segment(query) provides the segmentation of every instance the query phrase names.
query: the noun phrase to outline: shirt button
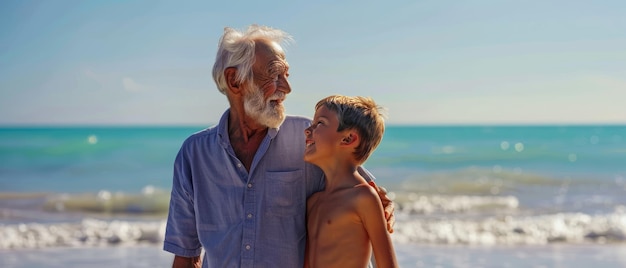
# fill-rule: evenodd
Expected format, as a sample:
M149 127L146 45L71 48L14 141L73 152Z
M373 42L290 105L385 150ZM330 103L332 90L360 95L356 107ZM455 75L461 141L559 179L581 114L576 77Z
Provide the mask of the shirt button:
M237 165L238 168L241 168L242 166L241 162L240 164L239 162Z
M250 245L246 245L245 248L246 250L250 250L251 248L251 246Z
M247 213L247 218L250 218L248 219L252 218L253 215L249 213L248 215Z
M252 188L253 185L250 183L246 186L249 188Z

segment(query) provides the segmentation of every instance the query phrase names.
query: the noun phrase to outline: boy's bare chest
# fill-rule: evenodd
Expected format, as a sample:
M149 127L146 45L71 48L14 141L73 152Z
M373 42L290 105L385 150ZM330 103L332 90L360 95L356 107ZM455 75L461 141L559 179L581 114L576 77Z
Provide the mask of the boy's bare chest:
M331 197L320 198L311 204L308 204L307 215L308 228L309 234L314 236L319 232L329 232L345 228L349 228L354 225L360 225L361 223L360 218L356 212L355 207L348 196L337 196Z

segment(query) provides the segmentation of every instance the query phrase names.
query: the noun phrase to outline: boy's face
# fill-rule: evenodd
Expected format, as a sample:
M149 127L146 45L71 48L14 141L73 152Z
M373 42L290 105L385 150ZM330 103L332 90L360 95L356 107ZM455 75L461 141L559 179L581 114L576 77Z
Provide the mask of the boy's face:
M321 106L315 113L311 126L305 129L306 146L304 156L304 161L318 165L324 161L332 159L334 153L339 147L343 137L341 133L337 131L339 124L337 114L323 106Z

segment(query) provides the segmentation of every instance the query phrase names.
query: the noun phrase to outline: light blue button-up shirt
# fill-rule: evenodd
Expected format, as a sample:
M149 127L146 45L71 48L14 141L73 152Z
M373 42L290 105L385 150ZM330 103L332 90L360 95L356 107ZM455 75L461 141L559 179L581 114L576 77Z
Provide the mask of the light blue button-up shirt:
M225 111L217 126L196 133L185 140L175 160L172 191L164 244L164 249L176 255L190 257L199 256L204 247L203 267L303 267L306 232L306 200L312 193L322 190L324 183L322 170L302 160L305 146L304 129L310 125L310 119L303 117L288 116L279 129L269 129L254 158L249 173L237 158L231 145L227 131L229 111Z

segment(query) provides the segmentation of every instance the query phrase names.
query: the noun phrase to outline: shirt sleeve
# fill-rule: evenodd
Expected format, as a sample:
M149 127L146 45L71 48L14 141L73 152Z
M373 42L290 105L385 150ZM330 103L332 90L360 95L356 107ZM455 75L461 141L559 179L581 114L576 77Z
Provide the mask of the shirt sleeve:
M194 206L192 176L189 162L183 147L179 152L174 163L174 169L173 180L170 203L165 235L165 239L163 249L176 255L186 257L191 257L200 256L202 248L200 244L196 227L196 223Z
M375 181L375 176L368 171L367 169L362 166L358 166L357 169L357 170L359 173L366 181L371 182Z

